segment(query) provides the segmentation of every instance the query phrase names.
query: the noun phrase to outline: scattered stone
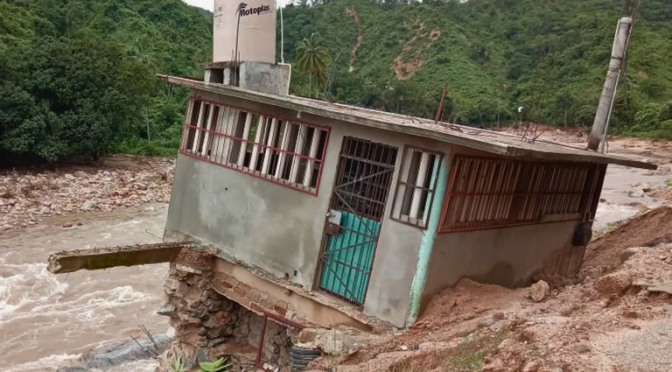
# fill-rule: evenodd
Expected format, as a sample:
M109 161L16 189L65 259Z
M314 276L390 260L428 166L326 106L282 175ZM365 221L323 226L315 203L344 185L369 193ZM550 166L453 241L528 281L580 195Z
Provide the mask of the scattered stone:
M406 345L401 345L400 350L405 351L409 350L408 349L408 346Z
M538 360L534 360L527 362L523 367L522 372L537 372L539 369L541 365L540 361Z
M532 300L537 303L542 301L548 296L550 291L550 287L548 283L542 280L541 280L531 286L530 289L529 295Z
M63 224L62 227L67 228L72 227L73 225L73 223L71 222L67 222Z
M363 348L377 344L386 340L384 337L352 328L345 327L336 329L306 328L299 333L299 346L310 348L319 348L327 354L335 356L338 355L350 355Z
M170 304L163 304L165 305L161 306L157 312L157 314L165 316L169 316L173 314L175 312L176 308L174 305Z
M8 173L0 174L0 191L7 189L12 191L12 198L0 197L0 231L8 231L36 225L46 216L56 216L79 212L96 210L108 212L121 207L135 207L148 203L165 202L169 201L175 163L148 158L143 160L143 165L133 169L120 169L112 171L80 171L65 173L56 173L50 172L18 174Z
M632 284L632 279L629 275L622 273L618 273L608 274L596 280L594 284L594 288L603 295L609 297L613 295L619 296L623 294Z
M94 200L86 200L88 201L84 202L80 208L83 211L89 211L93 209L97 206L97 202Z
M176 266L176 270L188 273L197 274L202 274L202 272L200 269L184 265L178 264Z

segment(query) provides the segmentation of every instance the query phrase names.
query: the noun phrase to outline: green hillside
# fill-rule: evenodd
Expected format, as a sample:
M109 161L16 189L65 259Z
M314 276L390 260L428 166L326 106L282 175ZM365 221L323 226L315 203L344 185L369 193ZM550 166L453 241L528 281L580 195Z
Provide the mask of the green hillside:
M313 33L320 35L336 66L331 99L388 110L430 117L434 116L444 82L449 85L449 103L443 119L478 125L492 125L498 121L517 120L517 107L524 106L527 120L560 125L591 125L608 65L615 27L623 4L621 0L571 0L559 1L513 0L428 1L422 3L374 2L363 0L337 0L316 6L296 5L286 7L284 12L286 60L295 60L294 47L298 41ZM660 129L660 123L672 118L670 107L663 105L672 99L672 3L665 0L644 0L634 29L625 79L621 85L614 122L622 130L651 132ZM349 72L351 51L357 41L359 30L353 14L353 8L360 20L362 41L356 52L352 72ZM294 88L299 93L312 94L298 72ZM639 113L649 112L649 119L635 117Z
M284 8L285 61L295 63L297 44L315 34L330 57L331 83L325 89L316 89L308 75L294 66L292 88L294 94L316 96L357 105L433 118L444 83L449 86L443 120L485 126L517 120L517 107L524 106L525 120L560 125L591 125L608 64L613 35L622 4L622 0L447 0L408 4L402 1L340 0L316 0L309 5L299 2ZM212 14L175 0L0 0L0 162L14 158L52 161L74 155L96 155L113 152L174 154L179 140L186 97L185 90L170 90L155 78L155 73L200 76L199 64L211 59ZM626 73L620 88L612 125L620 132L659 137L672 137L672 5L669 0L644 0L633 34Z
M197 76L201 73L198 65L211 59L212 31L212 15L177 0L0 0L0 161L15 157L53 160L72 155L95 155L106 152L144 152L151 153L174 152L178 140L186 96L184 90L170 91L153 76L158 72Z

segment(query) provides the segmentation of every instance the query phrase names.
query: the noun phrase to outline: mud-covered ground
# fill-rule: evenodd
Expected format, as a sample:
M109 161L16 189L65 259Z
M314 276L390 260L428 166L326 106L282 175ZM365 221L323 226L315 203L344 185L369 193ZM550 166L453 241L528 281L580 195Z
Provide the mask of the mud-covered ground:
M421 318L410 330L388 336L386 342L359 351L336 362L323 359L312 367L321 371L336 363L342 372L387 371L425 372L429 371L550 372L670 372L672 366L672 294L672 208L662 207L637 217L599 238L590 245L584 268L578 278L550 280L550 287L538 302L533 299L531 288L510 289L463 280L455 288L449 289L434 297Z

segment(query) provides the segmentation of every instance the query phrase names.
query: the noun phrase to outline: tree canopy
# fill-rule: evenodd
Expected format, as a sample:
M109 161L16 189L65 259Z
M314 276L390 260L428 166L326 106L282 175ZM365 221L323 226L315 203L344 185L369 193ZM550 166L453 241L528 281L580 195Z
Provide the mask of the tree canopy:
M622 7L622 0L575 0L553 1L523 0L425 0L421 3L399 0L298 0L284 8L285 60L294 64L291 92L378 109L433 118L445 83L449 85L442 119L471 125L488 126L518 119L517 108L524 105L525 119L548 124L591 126L608 65L615 27ZM0 0L0 160L22 157L52 161L74 155L97 155L108 152L172 154L178 146L187 95L183 89L169 89L155 78L156 73L201 77L200 64L212 60L212 14L175 0ZM620 132L646 136L672 137L672 63L672 3L667 0L645 0L635 23L625 72L621 80L611 127Z
M0 160L19 157L52 161L74 155L93 155L114 151L156 153L173 152L178 140L186 96L186 92L169 90L154 77L157 72L196 76L200 75L199 64L211 58L212 15L175 0L0 0Z
M623 4L622 0L577 0L555 1L519 0L426 0L421 3L395 0L318 0L310 3L298 1L284 9L285 51L287 61L296 61L299 42L313 33L318 33L335 66L331 99L348 103L433 118L445 82L449 86L444 118L467 124L486 126L517 119L517 107L524 106L527 120L558 125L591 126L606 73L615 29ZM636 115L642 111L661 110L672 98L672 64L666 62L672 54L672 3L664 0L648 0L643 2L635 23L625 72L619 90L612 126L621 131L638 131L644 127L636 125ZM362 40L351 68L348 59L358 41L360 28ZM301 93L302 72L295 73L295 91ZM645 128L661 128L658 122Z

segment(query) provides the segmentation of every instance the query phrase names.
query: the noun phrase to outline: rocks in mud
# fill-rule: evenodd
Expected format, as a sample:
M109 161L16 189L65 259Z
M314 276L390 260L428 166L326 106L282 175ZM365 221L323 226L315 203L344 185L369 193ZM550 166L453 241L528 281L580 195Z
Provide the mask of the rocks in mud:
M107 212L121 207L133 207L148 203L169 201L175 161L148 158L127 169L116 169L100 170L93 168L89 171L64 172L54 171L46 171L26 173L12 172L0 174L0 231L7 231L35 225L46 217L80 212L103 211Z
M168 301L160 310L160 314L168 316L175 333L175 337L170 350L159 359L163 369L167 370L176 356L180 355L187 371L200 360L214 360L223 355L230 355L236 368L247 365L254 370L255 356L254 351L259 342L263 321L262 317L216 292L211 285L215 277L213 257L203 252L192 250L183 250L170 267L169 276L163 287ZM291 343L287 328L270 321L266 325L262 359L276 365L287 365L289 361L289 351ZM252 357L246 362L246 356Z
M545 280L541 280L531 286L529 292L529 296L533 301L538 303L542 301L549 295L550 291L550 286Z
M528 362L523 366L522 371L523 372L538 372L541 366L541 362L538 360L533 360Z
M340 355L351 355L359 350L385 341L384 337L367 332L360 331L353 328L344 327L336 329L309 328L303 329L299 334L299 346L307 348L317 348L329 355L337 356ZM402 345L401 349L405 351L403 347L407 345Z
M604 296L609 297L614 295L619 296L625 293L629 289L632 284L632 278L628 275L624 273L618 272L617 273L609 274L603 276L597 279L594 284L594 288L601 294Z
M164 304L157 312L157 314L165 316L169 316L175 312L176 308L174 305L170 304Z
M91 199L86 201L85 201L80 208L83 211L90 211L94 209L97 205L98 204L95 200Z

